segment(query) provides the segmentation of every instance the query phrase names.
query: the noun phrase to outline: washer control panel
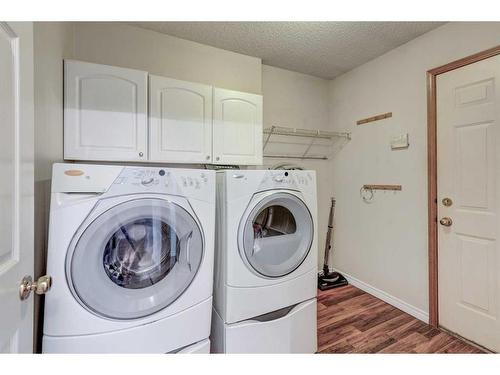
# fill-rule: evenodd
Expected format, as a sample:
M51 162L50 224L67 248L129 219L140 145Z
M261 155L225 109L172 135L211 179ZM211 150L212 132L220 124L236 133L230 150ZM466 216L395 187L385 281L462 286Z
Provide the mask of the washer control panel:
M188 188L199 189L203 186L207 184L208 180L207 174L203 172L201 172L199 176L181 176L180 178L181 184L183 188Z
M154 186L158 186L161 182L166 187L169 183L169 176L164 169L152 168L141 168L125 167L121 174L119 176L114 182L114 184L125 185L140 186L149 187Z
M116 192L151 192L166 193L180 195L197 195L197 193L207 194L207 189L214 189L210 184L214 179L214 171L164 168L138 167L124 167L122 171L114 181L112 189Z

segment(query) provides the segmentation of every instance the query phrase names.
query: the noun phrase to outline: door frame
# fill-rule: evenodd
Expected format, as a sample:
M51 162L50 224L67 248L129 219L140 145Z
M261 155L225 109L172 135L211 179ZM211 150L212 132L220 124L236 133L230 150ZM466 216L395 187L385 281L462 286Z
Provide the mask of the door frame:
M427 72L427 133L428 175L428 242L429 296L429 324L435 327L439 327L438 288L438 223L437 218L438 208L437 185L437 97L437 76L444 73L475 63L500 54L500 45L497 46L429 70Z

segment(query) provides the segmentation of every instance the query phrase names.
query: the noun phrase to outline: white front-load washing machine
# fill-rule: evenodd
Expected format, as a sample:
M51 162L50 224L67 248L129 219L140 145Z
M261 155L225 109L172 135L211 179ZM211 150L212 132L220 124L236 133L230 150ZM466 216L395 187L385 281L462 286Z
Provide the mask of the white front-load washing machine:
M44 353L137 353L208 352L212 301L215 204L215 172L204 170L172 169L152 167L69 164L54 164L53 169L48 248L47 273L53 278L52 287L45 298L44 329L42 349Z
M213 352L239 353L244 352L294 352L311 353L317 350L316 329L317 226L317 203L315 171L253 170L230 170L217 172L217 197L216 256L214 280L214 308L211 338Z

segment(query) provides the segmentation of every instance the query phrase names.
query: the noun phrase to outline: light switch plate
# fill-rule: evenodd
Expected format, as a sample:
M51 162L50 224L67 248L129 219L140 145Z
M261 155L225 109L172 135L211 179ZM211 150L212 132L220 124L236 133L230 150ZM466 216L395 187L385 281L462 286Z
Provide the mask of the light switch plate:
M405 149L409 147L409 138L408 133L392 138L390 143L392 151L393 150Z

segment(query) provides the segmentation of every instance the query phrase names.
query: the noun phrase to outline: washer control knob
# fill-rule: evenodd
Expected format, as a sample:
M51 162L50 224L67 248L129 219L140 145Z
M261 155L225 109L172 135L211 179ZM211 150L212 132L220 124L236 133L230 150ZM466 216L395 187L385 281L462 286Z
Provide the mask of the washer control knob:
M154 178L152 176L151 178L145 179L144 178L141 182L141 184L145 186L149 186L154 182Z

